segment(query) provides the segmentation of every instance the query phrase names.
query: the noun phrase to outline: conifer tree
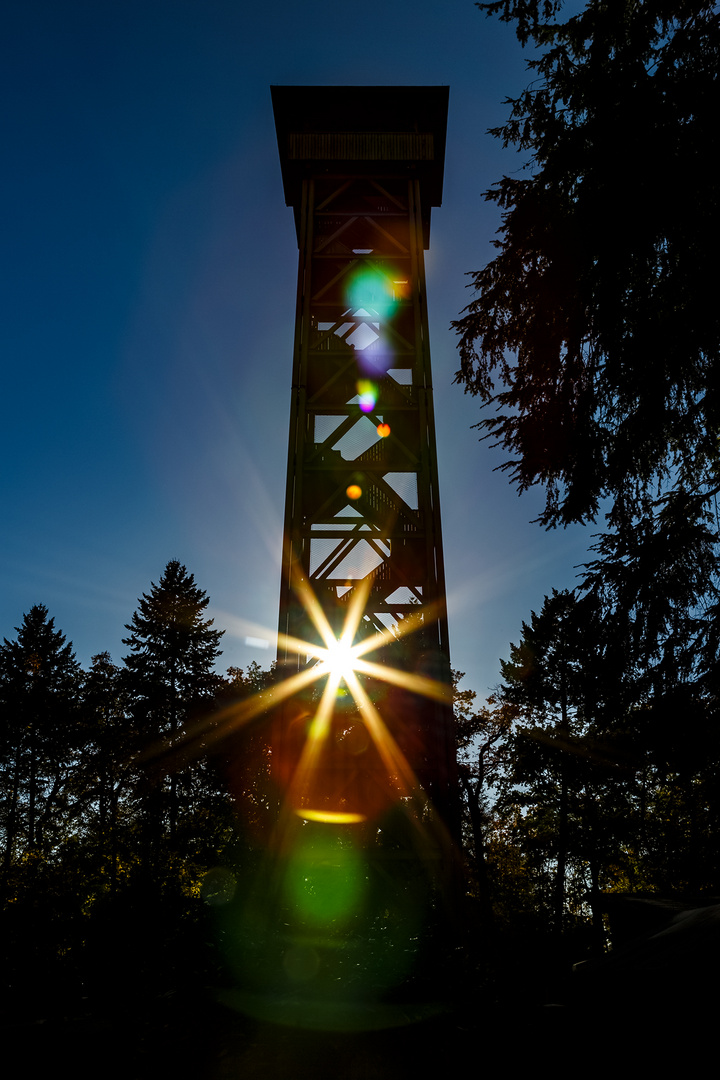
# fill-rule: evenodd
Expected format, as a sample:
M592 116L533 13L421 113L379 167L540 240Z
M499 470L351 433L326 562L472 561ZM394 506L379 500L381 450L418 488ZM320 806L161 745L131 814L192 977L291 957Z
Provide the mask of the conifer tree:
M210 598L195 583L194 577L176 560L170 560L158 584L152 583L150 594L142 594L130 623L126 625L131 635L122 641L131 651L123 660L127 671L127 682L134 694L136 715L143 717L146 734L155 736L175 733L185 713L194 702L214 695L218 686L218 678L213 666L220 653L219 642L224 632L212 629L213 620L203 618Z
M78 798L82 802L84 829L93 846L93 852L103 879L112 895L116 889L123 803L128 804L133 776L132 760L135 734L128 707L128 694L123 685L123 670L113 664L108 651L92 656L91 668L85 679L82 707L84 746L75 780ZM127 804L125 817L131 816Z
M577 600L573 592L553 590L539 613L531 612L530 623L523 622L520 644L510 646L510 660L500 662L503 680L497 696L517 710L518 723L509 740L510 769L501 783L503 809L515 819L514 831L534 867L537 880L544 879L545 902L556 933L567 927L567 911L590 899L597 942L602 938L600 894L614 876L624 874L630 853L638 848L641 822L636 775L642 767L642 754L638 753L633 710L628 707L622 674L590 596Z
M131 650L124 659L126 685L139 738L138 751L146 751L163 739L172 743L186 720L202 708L210 708L221 681L213 667L220 653L219 644L223 631L213 629L213 620L204 618L209 598L196 584L193 576L176 560L170 560L159 583L152 583L150 593L142 595L128 628L130 635L122 641ZM148 864L157 866L163 832L166 828L171 848L175 844L183 795L190 797L192 780L187 768L180 776L175 769L167 779L146 770L141 790L145 832L144 858Z
M515 748L515 767L519 779L526 784L531 780L542 793L541 800L546 812L552 806L552 844L556 861L553 892L553 912L556 929L562 925L568 852L570 764L572 760L567 753L570 736L578 733L578 712L582 711L581 669L572 619L576 600L571 593L554 591L551 598L546 597L540 616L532 611L530 624L523 622L523 635L519 645L511 644L511 661L500 661L503 678L502 698L522 710L531 739Z
M654 686L693 671L716 630L720 564L720 537L716 509L720 480L718 448L720 323L715 295L717 177L720 40L720 14L714 0L589 0L569 13L563 0L485 0L479 10L514 25L521 45L532 45L532 85L510 101L510 119L490 133L526 156L524 170L501 178L485 195L503 211L494 258L472 276L473 297L455 326L460 336L460 383L495 411L479 424L510 455L503 465L520 492L542 485L548 497L538 521L549 527L606 518L608 531L597 541L584 585L632 619L642 664L658 664Z
M58 831L62 806L67 794L68 773L78 747L81 674L72 649L62 633L54 628L54 620L44 605L34 605L25 616L14 641L4 639L0 651L0 777L3 792L2 823L4 834L3 864L6 870L22 855L47 856Z
M477 7L514 25L521 44L533 43L533 83L510 103L510 120L490 133L526 155L526 175L503 176L485 196L504 211L495 258L473 276L475 295L455 325L460 337L461 368L457 377L467 390L498 409L481 423L513 457L505 465L521 492L538 483L546 488L545 526L595 519L603 499L610 498L610 525L620 531L635 518L651 516L658 486L682 500L691 495L708 507L718 489L718 393L712 375L720 358L720 324L714 292L716 241L712 223L718 196L717 160L720 44L720 15L713 0L587 0L583 9L562 21L564 0L488 0Z

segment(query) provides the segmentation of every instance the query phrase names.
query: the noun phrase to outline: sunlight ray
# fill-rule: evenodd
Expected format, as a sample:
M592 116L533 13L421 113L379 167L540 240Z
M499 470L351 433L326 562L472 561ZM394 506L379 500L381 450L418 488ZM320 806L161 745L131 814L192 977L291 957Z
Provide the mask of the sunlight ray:
M354 670L362 673L438 701L450 702L452 698L452 690L449 685L427 676L423 676L412 672L407 672L394 667L360 659L356 659L353 664Z
M420 789L414 774L357 677L357 672L435 700L450 701L451 687L432 678L361 658L366 654L376 651L421 628L438 605L430 605L406 616L395 626L352 644L363 617L372 583L368 576L355 587L345 615L341 635L337 637L309 582L303 578L296 585L296 592L306 612L325 644L318 645L287 634L278 634L279 645L298 657L311 657L318 661L242 701L225 707L181 733L173 741L157 743L142 754L141 761L163 756L177 764L202 755L212 746L266 712L270 711L321 679L326 680L292 784L291 796L300 806L302 785L307 785L317 765L331 725L336 693L341 682L347 686L376 745L390 777L395 777L406 795Z
M365 610L371 587L371 580L369 576L362 579L354 589L348 608L344 623L342 636L352 644ZM354 651L360 646L356 645L352 647Z
M368 730L376 745L389 775L397 779L401 797L409 797L415 805L417 813L411 817L416 828L425 841L432 839L433 844L452 857L455 847L451 837L442 819L434 812L423 820L422 811L432 807L431 799L419 781L413 769L384 722L381 716L353 672L350 677L349 688L359 706Z
M301 577L294 583L295 590L308 615L329 649L336 639L328 619L317 597L305 577Z
M399 787L401 795L409 796L420 790L420 786L410 765L385 724L376 708L360 683L355 673L351 672L348 677L348 686L358 706L364 722L378 750L390 778L395 780Z
M392 628L380 631L356 645L356 655L361 656L399 640L406 636L419 630L424 624L437 616L440 607L437 602L419 608L398 621Z
M330 730L334 701L335 692L339 679L331 675L327 681L316 712L310 724L307 738L294 776L301 779L314 768L317 759Z
M278 642L280 646L286 647L289 653L296 656L311 656L318 659L323 658L327 655L328 647L311 643L293 636L280 633L278 636ZM329 645L330 649L335 643L334 634Z
M335 694L339 680L331 674L328 678L316 713L312 720L304 746L290 786L289 797L293 809L297 812L302 810L303 797L309 793L313 777L317 772L318 761L324 745L330 733Z
M175 741L170 743L166 740L154 744L140 755L141 761L163 756L176 756L186 758L203 755L207 747L216 743L244 726L262 713L268 711L311 684L320 676L314 666L294 674L282 682L261 691L242 701L225 707L211 714L190 728L180 733Z

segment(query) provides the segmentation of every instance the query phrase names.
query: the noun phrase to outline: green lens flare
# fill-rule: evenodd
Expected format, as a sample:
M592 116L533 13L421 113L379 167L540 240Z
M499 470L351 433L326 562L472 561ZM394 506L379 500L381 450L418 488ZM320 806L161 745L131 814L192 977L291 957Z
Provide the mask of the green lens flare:
M354 312L365 311L368 316L376 315L383 319L391 317L397 304L393 282L377 269L369 268L362 268L352 275L349 282L346 295L347 302Z
M285 884L286 894L299 921L328 929L341 926L358 913L364 900L365 880L361 861L353 844L337 835L320 835L313 829L315 835L299 838L296 850L290 858Z

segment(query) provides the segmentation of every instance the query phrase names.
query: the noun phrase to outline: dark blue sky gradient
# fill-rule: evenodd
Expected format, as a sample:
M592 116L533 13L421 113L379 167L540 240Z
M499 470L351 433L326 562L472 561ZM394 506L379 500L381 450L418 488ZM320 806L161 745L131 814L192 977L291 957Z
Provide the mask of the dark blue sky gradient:
M503 99L526 84L525 59L510 28L482 16L469 0L276 3L266 6L226 0L24 0L6 3L0 44L4 284L0 325L2 365L0 584L0 636L10 637L31 605L44 602L86 665L93 653L108 650L119 663L122 637L140 594L158 580L168 559L180 558L210 595L217 626L227 629L222 664L270 663L275 649L245 645L245 637L270 637L277 619L297 253L292 214L284 205L270 98L270 84L447 84L451 90L443 208L433 211L428 283L452 660L482 697L498 677L498 660L550 588L572 586L592 530L546 533L529 523L542 505L541 493L518 499L504 475L492 470L502 459L470 427L479 417L478 405L452 383L458 364L450 322L469 299L464 274L491 259L498 214L481 193L522 160L484 133L507 117Z

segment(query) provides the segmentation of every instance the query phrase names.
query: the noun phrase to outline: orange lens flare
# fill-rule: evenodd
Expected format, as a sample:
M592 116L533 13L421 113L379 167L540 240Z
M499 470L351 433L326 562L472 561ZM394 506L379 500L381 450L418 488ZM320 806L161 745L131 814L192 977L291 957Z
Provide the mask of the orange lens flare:
M381 438L385 438L389 436L391 431L390 425L386 423L380 423L377 427L377 433Z
M348 498L352 500L356 500L360 498L362 494L362 490L360 486L356 484L350 484L346 490L346 494Z
M362 822L366 820L366 815L358 812L336 812L305 809L296 810L296 815L304 820L318 822L328 824L353 824Z

